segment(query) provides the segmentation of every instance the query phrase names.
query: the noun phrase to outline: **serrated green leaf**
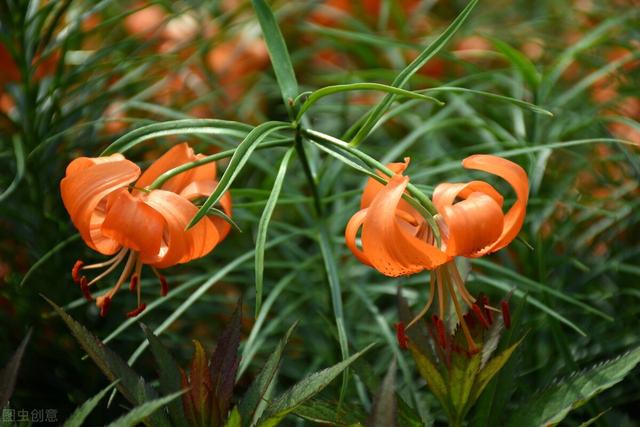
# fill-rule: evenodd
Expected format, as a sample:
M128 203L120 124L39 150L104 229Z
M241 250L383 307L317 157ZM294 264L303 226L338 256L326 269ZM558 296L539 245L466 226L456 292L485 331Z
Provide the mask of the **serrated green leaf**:
M285 154L282 159L270 194L258 224L258 229L256 237L256 243L255 262L254 266L255 270L256 288L256 301L255 312L257 317L262 304L262 299L264 276L264 258L267 233L271 218L279 197L287 170L289 162L295 150L292 146Z
M489 382L500 370L507 362L513 353L524 339L522 337L521 339L488 361L484 367L477 373L473 387L469 397L467 408L468 409L473 405Z
M126 414L108 425L108 427L129 427L134 426L142 422L146 419L149 418L161 408L182 395L185 391L181 391L164 397L155 399L144 403L136 407Z
M53 308L56 312L67 325L82 347L92 359L107 378L111 381L121 380L115 385L119 392L132 404L140 404L137 398L138 383L143 382L145 389L145 395L149 398L155 398L158 396L151 387L144 383L144 380L124 361L116 354L106 346L82 325L75 320L62 309L50 300L43 296L43 297ZM168 425L168 422L164 416L156 415L152 421L156 425Z
M65 422L63 426L66 427L81 427L86 419L93 410L103 398L110 390L116 386L117 381L112 383L93 397L85 402L73 412L73 413Z
M292 412L300 405L321 391L352 363L369 350L374 344L370 344L366 348L337 364L318 372L312 374L296 384L272 403L258 423L261 427L269 427L277 425L286 415Z
M581 406L597 394L613 386L624 379L629 372L640 362L640 346L616 358L600 364L586 371L578 372L543 391L535 397L520 405L509 420L507 426L519 427L524 425L537 426L545 426L562 421L571 410Z
M294 412L298 416L314 423L333 425L340 427L345 427L360 423L366 418L366 414L358 407L345 403L331 402L327 400L319 398L313 398L298 407Z
M259 405L269 389L274 380L280 365L284 349L293 331L297 325L295 322L289 329L274 351L269 357L266 363L245 394L237 408L241 416L243 426L247 427L251 425Z
M20 364L26 348L32 333L30 328L26 335L22 340L16 351L11 357L4 368L0 372L0 410L4 408L8 404L14 389Z
M291 117L295 117L292 108L293 101L298 94L298 86L289 54L283 37L272 10L264 0L251 0L265 39L271 62L285 105Z
M261 142L273 132L290 127L291 125L287 123L273 121L264 123L253 129L237 147L225 171L222 175L215 189L188 224L187 229L193 227L207 212L212 206L216 204L231 185L257 146Z
M458 419L463 419L470 402L471 393L473 388L475 379L479 369L481 361L481 353L475 353L470 357L465 354L460 354L456 352L452 352L452 358L451 367L449 370L449 394L451 403Z
M446 412L450 414L452 413L451 403L448 397L448 390L444 379L440 372L432 360L428 356L424 354L410 341L409 344L409 348L418 368L420 374L426 382L429 388L443 406Z
M160 391L167 395L181 390L181 383L179 367L173 356L152 331L151 329L144 324L140 324L146 335L158 368L159 374ZM174 425L179 425L185 418L184 410L181 401L177 400L168 404L169 415Z

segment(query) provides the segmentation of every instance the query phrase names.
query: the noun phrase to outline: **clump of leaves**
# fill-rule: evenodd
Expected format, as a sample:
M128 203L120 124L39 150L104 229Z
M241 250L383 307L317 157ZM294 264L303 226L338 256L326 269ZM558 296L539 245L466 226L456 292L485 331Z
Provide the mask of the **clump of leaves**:
M159 370L159 391L167 396L159 398L158 392L123 360L56 304L48 300L54 309L61 317L83 348L107 377L121 394L136 408L116 422L122 425L132 425L138 422L151 426L182 426L186 423L191 426L229 427L274 426L304 403L322 390L352 363L368 350L370 346L335 365L306 377L277 398L269 399L282 358L285 346L295 327L290 328L246 393L232 409L234 388L239 362L238 350L241 333L241 307L237 308L232 318L220 337L215 351L209 360L201 343L194 341L195 350L188 376L179 366L169 351L147 326L142 325ZM82 420L106 393L106 389L88 402L88 407L71 416ZM182 394L182 401L176 399Z

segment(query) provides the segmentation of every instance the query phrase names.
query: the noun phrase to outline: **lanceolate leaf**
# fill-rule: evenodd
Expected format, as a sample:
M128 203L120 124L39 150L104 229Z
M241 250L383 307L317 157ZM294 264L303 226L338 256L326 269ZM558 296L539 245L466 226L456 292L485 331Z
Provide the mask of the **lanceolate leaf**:
M409 348L416 363L419 373L427 383L428 387L440 402L448 413L452 413L450 403L447 396L448 393L446 384L443 377L432 360L428 356L424 354L410 341L409 344Z
M397 403L395 395L395 382L397 366L395 359L390 366L388 371L375 399L372 409L372 413L367 423L367 427L393 427L397 426Z
M254 128L238 146L219 182L214 192L210 195L190 222L187 227L187 229L195 225L208 212L211 207L217 203L222 196L228 189L244 166L255 149L261 142L273 132L290 127L290 124L281 122L266 122Z
M361 351L353 355L347 359L331 367L315 373L302 380L274 401L269 407L258 424L264 427L277 425L286 415L292 412L300 405L317 394L331 382L346 368L371 348L375 344L371 344Z
M520 406L508 422L507 426L519 427L524 425L531 426L545 426L555 424L563 420L570 411L586 403L590 398L620 382L640 361L640 346L616 358L600 364L586 371L578 372L543 391L537 396Z
M297 323L291 326L284 337L270 356L262 370L256 378L244 396L238 407L241 417L243 426L247 427L251 425L256 412L261 402L274 380L280 365L284 349L293 331L297 325Z
M240 358L238 352L241 334L242 306L240 302L234 312L231 319L218 339L216 349L211 358L210 365L210 370L212 389L211 391L213 399L212 404L215 405L216 414L219 424L223 422L229 409Z
M47 298L43 296L67 325L73 334L87 353L110 381L120 380L116 386L118 390L131 404L141 404L137 397L138 384L143 383L145 390L145 395L152 400L158 396L151 387L144 383L144 381L130 366L79 323L70 316L61 308ZM162 414L155 414L150 421L155 425L169 425L168 421Z
M313 398L301 405L295 410L295 414L298 416L315 423L342 427L362 425L362 421L366 418L366 415L360 408L344 402L340 404L336 401L330 401L320 398Z
M432 58L451 38L465 22L476 5L479 0L472 0L442 34L432 43L412 62L407 67L401 71L393 82L392 86L401 88L407 84L410 78ZM368 135L375 125L395 99L396 95L392 94L388 94L369 114L365 122L351 141L349 145L356 146Z
M288 166L290 160L295 150L292 146L285 154L282 160L276 176L274 184L262 214L258 225L258 229L256 239L255 266L256 288L256 301L255 312L257 317L260 310L262 302L262 296L264 277L264 258L267 233L269 224L280 194Z
M286 107L289 112L291 117L293 117L292 104L298 93L298 86L289 54L284 39L275 19L273 12L264 0L251 0L266 42L273 69Z
M17 375L23 355L32 332L30 329L21 342L18 348L6 365L0 372L0 410L8 404L14 389Z
M470 394L468 408L470 408L480 395L487 385L495 375L506 363L510 358L513 353L522 341L522 337L521 339L496 356L489 360L477 375Z
M85 420L93 410L103 398L116 384L116 382L114 382L87 401L77 408L67 421L64 423L64 427L81 427L84 423Z
M159 373L160 391L166 395L177 392L181 389L180 373L178 365L171 354L154 334L150 328L143 324L140 324L148 340L157 365ZM173 423L177 425L185 419L183 407L179 399L168 403L169 415Z
M142 422L147 418L150 417L160 409L183 394L185 392L181 391L164 397L159 398L143 403L132 410L127 414L107 426L110 427L129 427L134 426Z

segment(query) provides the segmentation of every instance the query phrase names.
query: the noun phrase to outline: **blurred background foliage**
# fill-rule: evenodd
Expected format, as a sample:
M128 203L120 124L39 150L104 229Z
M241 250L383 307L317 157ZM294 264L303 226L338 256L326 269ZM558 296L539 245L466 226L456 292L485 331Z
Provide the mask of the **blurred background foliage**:
M531 199L521 239L494 256L470 262L469 290L499 299L513 289L512 302L525 300L522 330L529 332L513 363L513 377L498 379L508 401L518 402L556 378L616 355L637 344L639 315L640 158L635 144L640 144L640 24L638 3L631 0L483 0L451 42L411 80L411 89L457 86L523 99L554 112L550 118L498 100L469 93L433 93L447 103L443 108L414 100L396 103L361 148L383 163L412 157L408 175L427 193L440 182L466 179L459 160L474 152L506 155L524 166L531 178ZM57 408L62 419L108 384L92 363L81 360L82 351L39 294L53 299L125 357L144 340L142 330L123 316L135 296L119 297L106 320L82 299L69 274L76 259L101 260L78 240L60 200L58 185L68 161L79 155L96 156L120 135L145 123L192 117L238 120L253 125L287 116L251 4L242 0L153 2L1 0L0 5L0 328L0 364L4 363L31 326L34 330L12 400L13 408ZM215 284L178 316L162 336L184 365L192 352L191 339L200 339L210 350L240 295L244 295L245 311L240 384L247 384L295 319L301 321L288 347L279 379L283 387L318 369L341 361L330 290L316 237L312 198L299 163L292 162L269 230L266 257L264 316L256 321L253 254L257 225L285 149L258 150L232 189L235 222L241 227L205 258L166 271L170 285L186 292L172 294L152 311L145 312L142 320L154 328L178 309L194 290L215 276ZM467 2L451 0L331 0L323 1L273 1L302 91L361 81L387 83L457 16ZM344 225L357 209L365 178L325 155L311 150L339 275L346 332L353 351L375 341L382 344L365 356L381 379L394 356L399 359L399 392L424 413L443 421L434 399L425 391L406 354L399 351L393 335L396 287L401 284L410 303L420 307L427 298L428 273L393 281L358 263L343 244ZM612 426L637 425L640 381L636 373L571 416L569 424L577 424L606 411L595 423ZM309 126L340 138L382 96L371 92L351 92L326 98L311 109ZM145 166L174 143L187 141L206 154L235 146L237 137L188 135L153 139L133 149L128 156ZM361 384L351 375L348 399L371 404ZM147 301L160 297L155 279L143 281ZM116 397L115 409L102 408L97 420L114 419L122 402ZM139 371L153 373L148 353L135 363ZM338 384L325 398L336 402Z

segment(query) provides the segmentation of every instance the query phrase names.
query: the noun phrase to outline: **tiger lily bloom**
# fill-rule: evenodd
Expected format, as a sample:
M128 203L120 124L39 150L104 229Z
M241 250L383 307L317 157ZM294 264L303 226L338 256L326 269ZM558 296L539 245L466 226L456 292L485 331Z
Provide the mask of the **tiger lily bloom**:
M176 167L203 158L202 154L195 154L185 142L174 146L158 159L142 174L140 168L120 154L95 158L81 157L74 160L68 165L65 176L60 183L61 194L64 205L85 243L100 254L113 256L109 260L88 266L78 259L72 270L73 280L78 283L86 299L93 300L89 289L124 262L124 267L113 288L96 299L96 304L100 309L100 315L105 316L113 297L125 282L129 279L131 292L137 291L138 306L126 315L133 318L147 307L141 301L140 275L143 265L148 265L161 282L161 293L164 297L168 291L167 282L158 270L205 256L228 235L231 226L219 216L206 216L193 227L185 231L186 226L198 210L194 200L209 196L217 185L215 163L204 164L181 173L168 180L158 189L147 189L161 174ZM231 197L227 192L219 202L227 215L231 216ZM90 281L80 272L94 269L105 269Z
M424 315L433 303L436 285L438 294L440 318L444 318L448 301L452 301L471 351L476 348L463 317L457 294L472 310L477 311L476 300L467 290L454 261L456 256L475 258L498 251L509 244L517 235L523 225L528 197L528 178L526 172L518 165L508 160L492 155L474 155L462 160L463 167L496 175L509 183L516 194L516 200L507 212L503 213L503 197L493 186L483 181L472 181L465 183L442 183L435 188L433 202L438 212L434 217L442 241L438 244L427 221L409 203L402 199L410 178L402 175L409 163L408 157L403 163L393 163L387 166L394 172L385 186L370 178L365 188L361 201L361 210L352 217L345 230L346 244L358 259L385 275L393 277L415 274L425 270L434 270L431 274L429 300L422 311L411 324ZM361 228L361 249L356 242L357 235Z

